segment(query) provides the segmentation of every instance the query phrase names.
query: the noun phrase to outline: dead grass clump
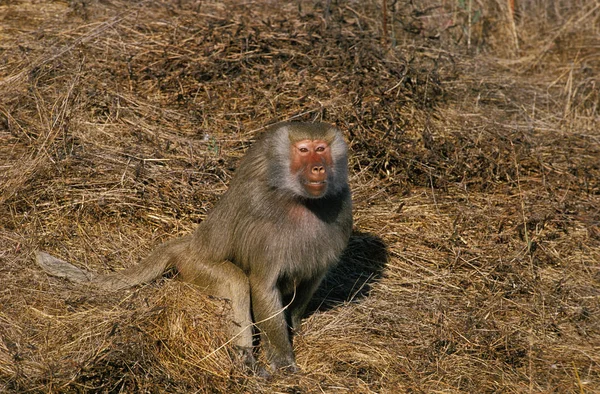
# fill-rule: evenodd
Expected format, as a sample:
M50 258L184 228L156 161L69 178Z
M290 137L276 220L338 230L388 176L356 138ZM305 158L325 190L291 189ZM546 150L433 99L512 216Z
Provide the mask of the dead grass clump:
M226 303L211 301L187 285L171 281L159 285L138 289L126 295L106 295L99 291L72 287L61 291L55 280L34 290L28 289L21 293L25 301L5 307L5 313L19 315L20 326L5 325L10 332L3 332L5 346L0 366L4 377L12 377L4 382L4 388L13 391L37 390L66 391L100 391L104 392L125 391L132 392L154 390L173 392L188 391L191 387L231 385L230 377L242 376L239 367L233 364L229 356L222 329L227 308ZM219 375L212 371L223 371Z
M287 4L268 1L76 1L0 2L0 277L0 392L360 392L593 392L599 386L600 191L598 3L594 1L433 1L414 2L304 1ZM325 120L344 129L350 144L355 233L340 265L327 277L294 344L302 373L289 376L277 374L269 381L244 373L231 355L224 329L228 302L207 298L188 285L169 279L110 295L45 276L33 263L33 250L43 249L93 271L110 272L135 264L159 242L190 232L226 188L240 157L264 125L283 120Z

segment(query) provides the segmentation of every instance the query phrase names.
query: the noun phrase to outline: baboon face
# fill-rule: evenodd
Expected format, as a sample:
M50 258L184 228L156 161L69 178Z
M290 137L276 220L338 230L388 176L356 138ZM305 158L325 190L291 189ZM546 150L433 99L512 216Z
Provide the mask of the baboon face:
M332 162L331 149L328 142L321 140L310 140L306 139L297 142L291 145L290 160L290 171L308 195L314 198L319 198L326 194L328 183L328 174L331 170Z
M340 132L335 128L329 125L321 123L312 124L306 123L288 123L275 128L263 146L269 167L268 176L269 185L277 189L289 192L293 195L307 199L319 199L337 194L347 187L347 147Z

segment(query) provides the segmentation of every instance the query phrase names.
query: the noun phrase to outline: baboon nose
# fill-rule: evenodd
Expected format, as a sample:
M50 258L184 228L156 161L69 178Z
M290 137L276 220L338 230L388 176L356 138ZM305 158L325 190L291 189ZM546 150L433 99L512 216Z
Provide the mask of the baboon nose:
M322 174L326 171L325 170L324 166L316 166L312 167L312 173L315 174Z

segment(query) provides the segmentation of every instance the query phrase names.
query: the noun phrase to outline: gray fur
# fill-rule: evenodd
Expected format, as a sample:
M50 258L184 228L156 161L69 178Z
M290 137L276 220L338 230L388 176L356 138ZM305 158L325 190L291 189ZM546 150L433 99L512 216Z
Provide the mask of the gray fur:
M348 241L352 228L351 197L347 179L347 148L340 131L329 125L321 123L283 123L272 127L260 137L243 158L228 190L192 235L163 244L142 263L120 273L105 276L92 274L42 252L38 253L38 263L46 272L78 282L87 282L114 290L149 281L160 275L169 267L176 267L182 279L196 284L212 295L231 299L233 312L232 334L236 335L236 342L248 364L254 365L254 358L248 350L252 345L252 323L250 305L257 325L261 332L261 340L271 367L297 369L285 317L282 312L284 299L294 298L287 310L293 328L297 328L309 301L328 269L337 262ZM327 168L326 190L324 195L316 197L307 193L302 184L301 174L292 174L290 170L291 144L304 139L328 141L331 150L332 168Z

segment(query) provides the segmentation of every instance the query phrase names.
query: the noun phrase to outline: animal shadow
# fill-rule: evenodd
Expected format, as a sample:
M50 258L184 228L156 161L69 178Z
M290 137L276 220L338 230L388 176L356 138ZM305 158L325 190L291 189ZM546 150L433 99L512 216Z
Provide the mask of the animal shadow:
M372 284L378 282L389 259L387 247L381 238L370 233L354 232L351 237L338 265L331 269L319 287L308 306L307 316L317 311L325 311L331 309L340 304L357 301L367 296L371 290Z

